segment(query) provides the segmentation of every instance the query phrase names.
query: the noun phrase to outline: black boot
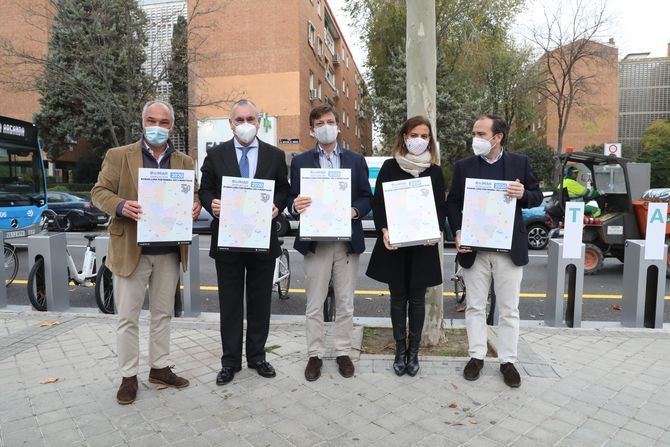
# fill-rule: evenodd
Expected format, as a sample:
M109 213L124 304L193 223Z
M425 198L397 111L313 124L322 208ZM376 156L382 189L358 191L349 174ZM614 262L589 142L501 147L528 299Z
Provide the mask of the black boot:
M390 306L393 331L393 337L396 342L396 353L393 365L393 369L396 375L401 376L405 374L405 360L407 349L406 345L407 329L406 323L407 319L407 301L402 294L396 292L395 288L391 288L391 299Z
M410 333L409 343L409 347L407 352L406 361L406 371L408 375L414 377L418 372L420 368L418 358L420 339L412 336Z
M396 340L396 346L395 357L393 365L393 369L396 375L401 376L405 374L406 370L405 360L406 352L406 341L402 340L400 341Z

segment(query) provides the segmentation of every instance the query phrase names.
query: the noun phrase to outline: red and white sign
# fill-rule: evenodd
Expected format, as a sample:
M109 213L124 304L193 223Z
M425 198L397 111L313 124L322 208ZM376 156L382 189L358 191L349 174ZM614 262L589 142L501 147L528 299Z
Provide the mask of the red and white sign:
M621 143L605 143L604 146L604 155L608 156L621 157L622 155Z

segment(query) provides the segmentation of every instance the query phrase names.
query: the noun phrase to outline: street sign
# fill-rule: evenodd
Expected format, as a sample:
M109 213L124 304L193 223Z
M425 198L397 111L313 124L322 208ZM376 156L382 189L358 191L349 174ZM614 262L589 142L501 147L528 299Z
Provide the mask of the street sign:
M644 260L655 260L664 259L664 250L666 227L668 207L668 203L661 203L649 202L648 207Z
M604 146L604 155L608 156L621 157L622 155L621 143L605 143Z
M566 202L565 224L564 222L565 229L563 251L563 259L580 259L582 255L582 240L584 213L584 202Z

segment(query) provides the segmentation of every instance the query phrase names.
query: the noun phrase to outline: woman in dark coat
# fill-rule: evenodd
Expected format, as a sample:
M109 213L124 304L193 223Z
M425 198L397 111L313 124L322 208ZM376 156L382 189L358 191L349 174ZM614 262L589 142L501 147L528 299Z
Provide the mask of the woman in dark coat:
M411 376L417 375L419 369L418 354L425 315L425 296L427 287L439 285L442 281L442 274L437 244L402 247L398 248L390 245L382 183L386 182L421 177L431 177L439 228L443 232L446 213L444 185L444 180L441 168L437 163L437 150L429 120L421 115L409 119L402 125L393 149L393 158L386 161L382 166L377 178L372 207L375 225L378 235L366 274L373 279L388 284L390 293L391 318L393 327L393 335L396 342L396 352L393 367L396 374L400 376L406 372ZM406 328L409 315L409 338Z

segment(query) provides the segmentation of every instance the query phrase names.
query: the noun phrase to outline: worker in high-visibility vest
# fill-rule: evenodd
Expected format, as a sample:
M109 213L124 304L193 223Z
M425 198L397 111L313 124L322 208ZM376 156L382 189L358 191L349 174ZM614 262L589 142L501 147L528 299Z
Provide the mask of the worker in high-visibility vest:
M585 209L585 214L590 214L594 217L600 216L601 212L595 201L591 200L600 196L598 191L589 187L584 186L576 180L580 171L576 166L570 166L567 170L564 178L557 188L566 188L568 193L569 200L574 201L583 201L587 202Z

